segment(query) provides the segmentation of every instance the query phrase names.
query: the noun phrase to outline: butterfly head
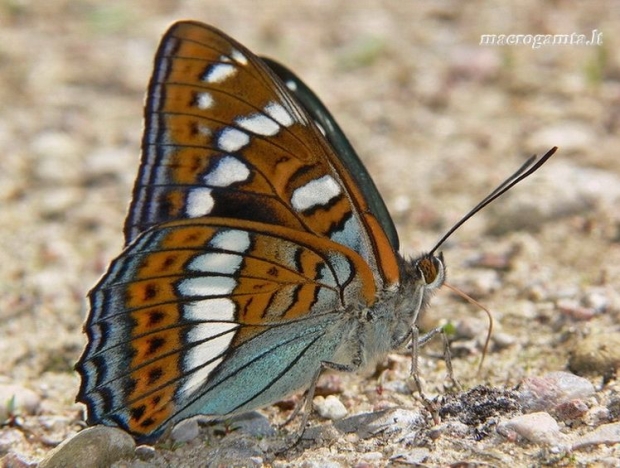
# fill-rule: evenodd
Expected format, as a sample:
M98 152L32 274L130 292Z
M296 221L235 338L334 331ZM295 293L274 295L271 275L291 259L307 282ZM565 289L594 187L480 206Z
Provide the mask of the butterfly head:
M420 285L424 288L430 290L434 290L442 286L445 280L445 267L442 252L437 255L433 253L427 253L413 260L412 263L415 273Z
M437 254L430 252L411 259L405 262L403 271L399 297L402 302L395 309L402 311L404 321L400 324L409 330L411 326L416 324L419 315L428 305L433 292L442 286L445 280L445 267L442 253Z

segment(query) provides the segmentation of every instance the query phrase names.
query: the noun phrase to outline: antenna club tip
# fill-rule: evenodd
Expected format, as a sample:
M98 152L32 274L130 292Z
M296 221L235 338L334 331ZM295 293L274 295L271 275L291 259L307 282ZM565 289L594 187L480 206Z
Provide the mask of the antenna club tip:
M558 151L559 147L558 146L554 146L544 154L542 158L546 158L545 159L550 157Z

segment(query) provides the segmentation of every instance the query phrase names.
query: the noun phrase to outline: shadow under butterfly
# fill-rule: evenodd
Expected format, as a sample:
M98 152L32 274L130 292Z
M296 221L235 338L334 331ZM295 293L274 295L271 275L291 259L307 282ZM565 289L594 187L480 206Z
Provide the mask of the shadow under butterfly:
M443 257L435 253L449 235L476 212L535 171L555 153L556 147L539 159L534 156L451 229L430 252L409 260L400 256L398 236L387 209L366 169L327 109L305 84L282 64L260 58L219 30L198 22L184 21L173 24L161 40L147 94L141 162L125 227L125 247L89 295L91 309L84 329L89 341L76 367L82 378L77 400L87 406L87 423L121 427L141 442L154 441L176 422L200 414L218 420L269 405L306 388L309 402L322 368L353 372L412 342L414 351L435 332L418 338L417 317L446 276Z

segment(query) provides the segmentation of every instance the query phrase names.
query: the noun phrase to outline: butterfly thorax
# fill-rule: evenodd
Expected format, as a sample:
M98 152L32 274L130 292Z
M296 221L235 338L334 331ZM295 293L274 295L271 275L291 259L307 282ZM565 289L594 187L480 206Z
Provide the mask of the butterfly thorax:
M350 337L343 337L341 346L335 356L335 363L361 368L371 366L388 353L402 349L410 341L412 328L416 324L419 314L428 304L433 292L443 284L445 277L445 269L442 255L424 254L418 257L406 260L399 256L401 275L400 283L387 288L382 291L373 305L365 308L351 307L351 324L347 326Z

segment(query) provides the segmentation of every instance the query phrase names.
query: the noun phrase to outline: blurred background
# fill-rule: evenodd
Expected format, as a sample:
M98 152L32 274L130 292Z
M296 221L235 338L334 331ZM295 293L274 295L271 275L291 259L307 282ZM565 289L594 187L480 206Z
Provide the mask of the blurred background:
M1 0L0 9L0 385L32 391L32 408L24 411L24 421L36 438L19 431L8 446L36 460L80 427L81 407L72 402L80 382L72 368L86 340L81 330L86 311L85 295L122 247L122 226L139 160L143 99L158 41L170 23L181 18L198 20L217 26L256 53L274 58L296 71L333 112L369 169L397 224L403 253L411 255L432 247L442 234L529 156L559 145L560 150L535 176L466 224L444 246L450 281L494 309L499 333L482 376L473 376L487 324L480 313L444 292L437 296L424 325L452 322L464 343L455 360L456 375L467 387L482 383L514 385L529 372L564 369L579 337L616 328L620 302L615 291L620 279L620 135L620 3L602 0L494 1L395 1L297 0L177 1ZM482 34L577 35L603 40L599 45L480 45ZM433 361L426 370L431 391L446 371ZM0 456L10 450L0 443ZM0 442L8 435L0 427Z

